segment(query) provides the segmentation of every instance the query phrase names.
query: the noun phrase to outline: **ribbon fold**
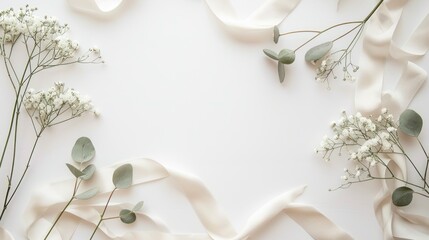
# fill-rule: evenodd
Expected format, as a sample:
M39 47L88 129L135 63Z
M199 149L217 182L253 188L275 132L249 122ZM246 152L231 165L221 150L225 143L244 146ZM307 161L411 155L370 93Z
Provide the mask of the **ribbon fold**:
M355 100L355 110L368 115L378 112L383 107L387 107L394 116L398 116L405 110L427 78L427 72L419 66L411 61L417 57L425 55L429 49L429 15L424 19L405 44L400 45L395 42L393 37L397 30L398 24L401 20L402 12L409 0L387 0L382 4L377 12L369 22L363 40L363 52L360 62L360 75L357 82ZM424 239L429 238L429 232L420 229L429 229L429 219L425 217L409 214L393 205L391 195L396 188L403 185L402 183L383 180L381 190L375 198L374 209L377 219L383 231L383 239ZM401 77L397 83L395 89L390 91L383 91L383 82L391 80L385 78L384 73L385 66L390 58L402 63L404 67ZM407 172L405 159L399 156L385 155L381 158L398 177L406 180ZM378 171L381 176L389 176L383 166L378 166Z
M186 239L190 240L199 239L224 240L244 240L249 238L258 230L264 227L272 220L281 214L289 216L315 239L353 239L313 207L303 204L294 203L294 200L304 192L305 186L298 187L287 192L270 201L251 216L242 231L237 233L209 191L199 179L189 174L165 168L160 164L150 159L141 158L120 163L100 170L89 183L82 184L83 189L93 185L100 186L100 194L92 199L83 201L78 200L68 208L60 221L67 221L67 227L56 226L49 239L70 239L78 225L82 223L90 224L94 226L98 223L99 217L106 200L106 196L113 188L111 181L111 174L117 166L127 163L133 164L135 178L132 187L140 187L149 182L170 178L172 183L188 200L207 233L173 234L168 232L161 222L142 213L137 214L149 220L157 227L157 231L132 231L123 235L117 234L107 228L103 223L98 230L110 239L168 239L175 240ZM67 203L69 196L64 190L72 188L74 183L73 179L52 184L36 192L30 204L25 217L28 221L28 239L33 240L43 239L56 216ZM125 204L112 203L109 207L110 211L118 212L124 207L131 207Z

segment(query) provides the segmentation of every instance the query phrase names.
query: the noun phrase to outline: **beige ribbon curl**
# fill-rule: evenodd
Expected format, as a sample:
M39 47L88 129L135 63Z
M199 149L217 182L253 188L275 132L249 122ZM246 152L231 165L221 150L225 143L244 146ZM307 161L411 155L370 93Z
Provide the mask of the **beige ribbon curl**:
M377 113L383 107L387 107L394 116L398 116L410 103L428 76L426 71L411 61L417 57L425 55L429 48L429 15L425 18L405 44L400 46L392 40L398 24L401 19L402 11L408 0L386 0L369 22L363 40L363 52L360 62L360 76L357 82L355 100L356 110L368 115ZM403 184L386 180L382 182L382 189L375 199L374 208L377 219L383 230L384 239L429 239L429 232L421 229L429 229L429 219L419 216L407 213L392 204L391 197L392 191ZM393 91L382 91L383 82L391 80L384 78L385 65L388 59L394 59L401 62L404 67L402 75ZM382 159L394 173L398 177L406 179L406 164L405 159L399 156L384 155ZM384 167L380 166L378 170L381 176L389 176Z
M267 203L250 217L247 223L241 232L237 233L226 216L202 182L197 178L188 174L165 168L160 164L152 160L142 158L116 164L98 171L91 182L81 186L87 188L95 185L100 187L100 194L91 200L77 201L69 207L60 222L65 220L68 224L61 227L61 223L55 227L50 239L58 240L71 238L77 226L81 223L96 225L99 219L101 211L106 200L106 196L114 187L111 182L111 176L115 168L124 163L129 163L133 165L135 177L133 181L133 188L142 186L146 183L163 179L170 178L170 181L188 200L207 233L173 234L168 232L160 221L142 213L138 215L149 220L157 227L157 231L135 231L120 235L115 233L102 224L99 231L104 233L109 239L140 239L179 240L183 239L192 240L202 239L213 240L242 240L250 238L256 231L264 227L280 214L285 214L297 223L315 239L352 239L349 235L339 228L313 207L303 204L294 203L295 199L302 194L305 188L304 186L298 187L277 197ZM65 189L73 188L74 180L66 181L52 184L38 191L31 200L30 206L25 217L28 221L28 239L33 240L43 239L49 229L52 225L53 219L65 205L68 200L70 193L65 193ZM112 203L109 208L117 213L123 207L127 205Z
M262 5L246 18L239 18L230 0L205 0L205 1L209 8L219 21L223 23L233 34L243 34L248 36L252 36L253 39L272 35L272 27L282 22L294 8L298 5L301 0L266 0ZM97 15L105 15L115 10L122 4L123 0L68 0L69 5L80 11L86 12Z
M383 106L387 106L396 114L403 110L412 99L426 77L426 72L413 63L407 61L412 57L425 54L428 48L427 42L429 19L427 17L407 44L399 47L391 40L402 12L403 7L408 2L404 0L392 0L386 2L370 22L364 40L364 51L361 62L361 74L357 83L356 98L356 110L366 113L371 113ZM292 201L303 192L304 187L297 188L276 198L268 203L250 218L245 228L237 234L209 192L199 180L186 174L167 170L156 162L146 159L130 161L140 174L136 173L135 184L143 183L162 179L168 177L173 178L178 187L190 202L200 220L207 230L208 234L191 234L179 235L168 233L160 222L148 216L142 215L159 227L159 231L147 232L131 232L119 237L107 229L103 224L99 229L112 239L138 239L142 238L155 239L246 239L257 229L264 226L268 221L281 213L286 214L298 223L315 239L352 239L345 233L319 212L310 206L293 203ZM220 20L227 25L237 29L258 30L265 30L280 22L296 5L300 1L290 1L280 7L271 8L281 1L269 1L246 20L238 20L230 4L226 1L216 1L206 0L209 7ZM375 203L375 209L378 220L384 231L384 239L391 239L395 236L417 238L421 237L418 232L405 236L398 233L407 224L408 233L418 225L423 226L429 226L426 218L405 213L392 206L390 199L391 186L383 181L383 190L379 195ZM30 225L28 233L29 239L37 239L45 233L50 223L47 216L61 209L67 199L63 191L65 186L71 183L66 181L52 185L37 194L32 200L27 218ZM380 72L389 56L404 61L407 66L396 88L393 92L382 93L383 72ZM96 198L90 203L73 205L67 212L66 216L73 216L78 218L80 222L95 224L99 216L99 211L102 205ZM112 187L105 184L110 182L111 173L116 166L112 166L101 171L93 182L99 184L103 192L108 192ZM396 173L405 177L405 163L403 159L389 158L384 158ZM66 239L74 234L71 227L64 228L60 224L55 229L52 239ZM100 7L99 1L91 0L92 4L79 6L90 11L107 13L115 8ZM0 229L0 235L6 239L12 239L10 235ZM273 18L266 20L267 13L276 10ZM82 0L69 0L70 4L74 6ZM120 210L121 204L112 204L113 209ZM118 0L116 8L122 2Z

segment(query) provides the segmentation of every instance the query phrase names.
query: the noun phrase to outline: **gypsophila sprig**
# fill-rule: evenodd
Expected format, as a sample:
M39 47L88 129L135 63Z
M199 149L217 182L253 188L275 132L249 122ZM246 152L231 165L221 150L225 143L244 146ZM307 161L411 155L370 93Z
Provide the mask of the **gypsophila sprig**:
M337 37L324 43L315 46L308 50L305 55L305 60L315 65L316 70L316 74L315 78L316 82L325 83L329 89L329 79L332 78L337 79L336 68L342 68L342 79L345 81L353 81L356 79L352 74L360 68L355 64L353 63L352 54L354 48L362 35L365 25L379 7L384 2L381 0L377 4L363 20L357 21L349 21L336 24L321 30L300 30L283 33L280 33L278 26L275 26L273 30L273 41L277 44L281 36L302 33L311 33L315 35L306 41L298 46L294 49L282 49L278 54L274 51L268 49L264 49L263 52L270 58L278 62L278 69L280 82L284 81L285 64L292 64L295 59L296 52L323 34L333 29L344 26L351 26L351 28ZM331 53L331 50L336 42L350 34L354 34L352 40L344 47ZM282 61L282 53L287 52L288 59L294 59L291 61Z
M349 161L348 167L344 169L344 173L341 177L343 183L337 188L346 188L353 184L375 180L395 180L403 183L405 185L395 190L392 196L392 202L398 206L405 206L411 203L413 194L417 194L429 198L429 186L427 182L427 176L429 161L428 155L419 140L417 139L426 157L426 168L423 173L418 169L403 147L398 133L398 129L416 138L420 132L422 123L421 118L418 114L411 110L407 110L401 115L399 125L394 121L394 117L384 108L381 113L377 118L362 116L359 112L352 116L343 111L341 118L336 122L332 122L333 137L329 137L325 136L316 151L326 161L330 161L335 151L341 158L345 152ZM394 155L402 155L413 168L420 178L422 182L414 183L394 174L385 160L385 156ZM379 176L376 167L385 169L390 176Z
M53 126L80 116L87 112L92 112L96 115L99 115L99 112L95 110L90 98L87 96L81 96L79 92L73 89L65 88L64 83L60 82L56 82L54 86L47 91L36 91L33 89L29 89L26 93L24 99L24 105L31 119L37 122L42 129ZM35 132L39 132L36 128Z
M35 15L37 8L32 8L28 6L18 9L12 8L0 11L0 55L3 61L5 72L5 78L9 80L14 96L8 131L2 140L4 144L0 161L0 170L5 164L11 167L1 173L5 175L0 177L3 181L8 183L4 194L0 220L14 197L26 174L39 139L46 128L80 116L86 112L94 110L89 98L82 96L75 90L64 88L64 83L56 83L54 87L47 91L36 91L31 88L31 84L37 74L45 70L61 66L82 63L103 63L98 47L89 48L81 54L79 43L75 40L69 37L69 25L60 23L55 17ZM20 122L22 118L22 107L29 113L35 132L35 139L32 145L28 158L21 161L17 161L18 143L18 137L20 133ZM18 162L25 163L20 169L24 169L17 178L16 170Z

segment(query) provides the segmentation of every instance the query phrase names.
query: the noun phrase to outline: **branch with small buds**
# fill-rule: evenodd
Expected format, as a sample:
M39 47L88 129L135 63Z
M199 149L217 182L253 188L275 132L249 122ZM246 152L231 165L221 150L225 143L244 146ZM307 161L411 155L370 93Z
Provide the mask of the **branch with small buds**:
M308 50L305 55L305 60L316 66L316 75L315 79L317 82L326 83L329 89L329 80L331 77L335 79L337 78L335 71L336 68L342 66L343 75L342 79L345 81L354 81L355 77L352 76L352 72L355 72L360 68L352 62L352 52L360 38L363 32L365 25L380 6L384 0L380 0L377 4L363 20L359 21L349 21L333 25L322 30L300 30L283 33L280 33L278 26L275 26L273 32L274 36L273 40L277 44L280 37L293 34L311 33L316 34L293 50L289 49L283 49L278 53L269 49L264 49L263 52L270 58L277 61L279 78L280 82L283 82L285 77L285 65L292 64L295 60L296 52L323 34L333 29L348 25L354 26L347 30L346 32L335 38L322 44L315 46ZM335 42L353 33L354 36L347 46L334 52L330 52L333 47Z
M344 168L344 174L341 178L344 182L336 189L347 188L353 184L376 180L394 180L405 184L397 189L392 193L392 202L398 206L405 206L410 204L414 194L429 198L428 170L429 162L429 157L423 145L418 138L422 128L423 122L422 118L414 111L409 109L403 112L399 119L399 124L395 122L393 116L388 113L387 109L382 109L381 114L375 119L371 116L366 118L359 113L353 115L349 115L344 111L342 117L331 125L334 135L332 138L325 137L316 151L326 161L330 161L333 153L337 151L340 157L344 151L347 153L348 159L352 164L352 168ZM426 158L426 167L423 171L419 170L401 143L401 139L398 130L405 134L416 138ZM411 182L396 174L391 170L385 158L391 155L402 155L411 166L413 170L420 178L420 182ZM384 168L389 175L383 176L377 175L376 167Z
M38 73L56 67L81 63L88 63L95 64L103 62L98 48L91 48L79 56L79 46L78 42L68 37L69 25L60 23L55 17L34 15L38 8L31 8L27 6L16 10L12 8L0 11L0 56L3 60L7 78L11 84L14 94L14 99L7 132L5 138L0 160L0 170L6 161L10 166L7 177L7 186L0 216L1 220L26 174L39 139L46 128L56 125L80 116L85 112L94 110L89 100L79 96L77 92L71 89L64 89L64 84L56 82L55 87L46 92L36 92L30 88L32 81ZM22 106L26 109L30 116L36 137L27 160L20 178L14 180L17 160L19 127L21 118ZM20 66L16 66L21 60L22 54L17 51L23 51L25 59ZM71 112L71 117L60 119L67 112ZM11 153L10 160L7 154ZM36 127L36 121L40 127Z

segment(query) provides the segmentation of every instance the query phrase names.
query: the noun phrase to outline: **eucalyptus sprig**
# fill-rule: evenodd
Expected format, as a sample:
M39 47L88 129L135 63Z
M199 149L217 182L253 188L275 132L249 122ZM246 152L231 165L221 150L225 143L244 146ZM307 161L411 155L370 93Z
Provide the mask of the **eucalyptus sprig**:
M354 166L351 168L345 168L345 173L342 177L343 183L336 189L343 188L347 188L353 184L376 180L383 180L396 181L404 185L395 189L392 194L392 203L399 207L409 205L412 201L415 194L429 199L429 181L428 176L429 160L429 156L419 138L423 125L423 120L419 114L413 110L409 109L405 110L400 116L399 123L395 123L393 116L387 112L387 109L382 109L381 115L375 119L371 116L366 118L359 113L355 115L348 115L345 111L339 121L333 123L332 127L334 134L332 138L325 137L316 151L321 154L326 161L330 160L333 153L337 151L340 157L344 151L347 153L348 159ZM384 160L386 156L391 156L398 155L403 156L414 172L420 179L416 182L410 181L403 176L395 173L389 164ZM416 164L402 144L402 136L398 132L398 130L404 134L416 139L424 155L425 169L418 169ZM375 168L376 166L385 169L386 175L380 175Z
M362 35L365 25L380 6L384 0L380 0L377 4L363 20L357 21L348 21L333 25L322 30L302 30L280 33L278 26L274 26L273 33L274 34L273 41L277 44L281 36L303 33L311 33L316 34L300 45L293 49L284 48L278 53L272 50L268 49L263 50L266 56L276 61L278 65L278 73L280 82L283 83L285 76L285 65L292 64L295 60L296 52L326 32L339 27L347 25L351 25L351 28L337 37L324 43L314 46L307 51L305 55L305 60L317 66L315 80L318 82L326 83L329 89L329 79L332 75L335 80L337 77L334 71L337 67L342 66L343 76L343 80L355 80L351 72L355 72L360 68L352 62L352 51ZM350 42L344 47L333 52L331 50L336 42L346 36L353 33L355 35Z
M56 218L53 224L45 236L44 240L48 239L50 234L66 210L72 203L75 200L86 200L91 198L98 194L98 187L93 187L83 192L79 193L78 192L82 182L90 180L93 176L95 172L96 168L94 164L88 164L95 156L95 149L90 139L86 137L80 137L75 143L71 154L73 161L79 166L77 167L71 164L66 164L71 173L74 175L75 179L72 195L62 210Z
M106 220L117 219L119 218L123 223L128 224L135 222L136 218L136 212L140 210L143 206L143 202L139 202L131 209L123 209L119 212L118 216L110 217L105 217L105 214L115 191L119 189L125 189L129 188L132 184L133 178L133 168L131 164L125 164L118 167L114 172L112 177L112 181L114 185L114 189L111 192L101 214L100 213L100 218L89 240L93 239L93 238L99 227L102 222Z
M68 168L75 178L72 195L54 221L51 227L45 236L44 240L48 239L49 236L54 228L68 208L75 200L87 200L97 195L99 191L97 186L92 187L80 193L79 190L81 183L91 179L96 171L96 167L90 163L95 156L96 152L92 141L86 137L80 137L75 143L72 149L71 155L73 160L77 166L70 164L66 164ZM131 164L124 164L117 168L113 173L112 180L114 188L111 192L102 212L100 214L100 218L90 238L91 240L93 238L96 232L103 221L115 219L119 219L126 224L130 224L136 221L136 212L140 211L143 206L143 201L141 201L136 204L130 209L122 209L117 216L109 217L105 217L105 214L115 191L119 189L127 189L132 185L133 179L133 168Z
M42 133L48 128L80 116L84 113L93 110L88 98L80 97L75 90L64 89L64 84L58 82L54 88L46 92L37 92L31 89L31 84L39 73L49 69L72 64L94 64L103 62L98 47L92 47L81 54L79 43L68 36L69 28L68 24L61 24L56 18L49 16L38 16L34 13L38 10L27 6L19 9L10 8L0 11L0 57L4 66L5 79L9 80L13 97L13 104L6 135L1 139L4 143L0 159L0 169L7 166L7 170L0 171L5 174L0 177L7 185L5 192L0 196L3 200L0 216L1 220L12 201L26 174ZM21 142L17 140L21 132L22 113L28 112L35 131L35 138L28 157L22 161L17 157ZM17 176L16 170L19 163L23 163L22 172ZM59 116L71 111L71 116L60 120ZM22 110L24 106L26 111Z

